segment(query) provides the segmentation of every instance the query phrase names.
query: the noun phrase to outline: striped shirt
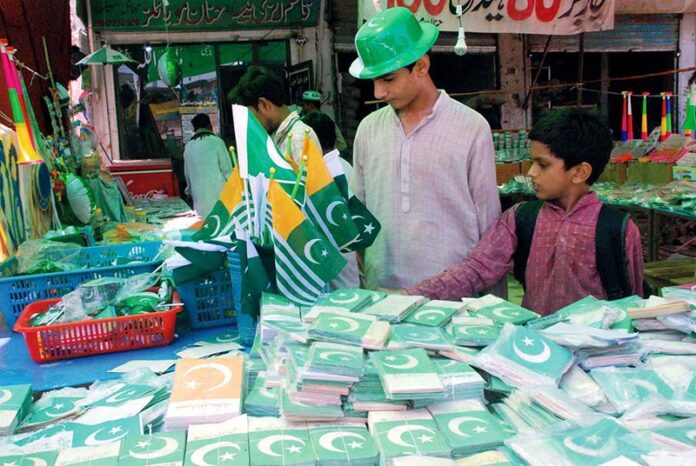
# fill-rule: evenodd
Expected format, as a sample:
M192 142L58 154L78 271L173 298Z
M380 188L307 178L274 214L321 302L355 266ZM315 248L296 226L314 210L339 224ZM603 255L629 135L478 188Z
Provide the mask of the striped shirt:
M589 295L604 300L607 296L597 269L595 252L596 226L602 203L593 191L581 197L570 213L554 203L545 203L539 212L526 268L526 291L522 305L544 316ZM407 290L408 294L420 294L435 299L449 299L456 300L466 296L471 296L503 277L513 268L513 256L517 246L515 215L518 204L505 212L474 249L467 260ZM643 263L640 233L633 221L629 221L626 229L625 252L629 280L635 294L642 295Z
M354 175L351 185L352 190L382 224L382 230L373 244L365 253L366 285L370 288L381 287L395 289L411 286L465 259L486 230L500 214L500 205L496 186L494 150L490 127L481 115L441 91L432 111L409 135L405 134L400 120L392 107L387 106L368 115L359 126L354 144Z

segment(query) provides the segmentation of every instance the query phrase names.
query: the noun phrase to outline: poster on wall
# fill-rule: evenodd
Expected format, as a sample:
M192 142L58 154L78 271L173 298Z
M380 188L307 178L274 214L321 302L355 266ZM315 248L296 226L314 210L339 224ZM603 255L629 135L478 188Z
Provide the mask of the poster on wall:
M202 113L207 114L209 117L212 125L212 129L215 134L220 135L219 115L218 106L188 106L184 107L180 107L182 135L184 143L188 142L194 134L194 130L191 121L197 114Z
M421 22L430 22L438 26L441 31L457 31L459 27L459 20L456 14L457 4L462 6L462 25L466 32L489 33L519 33L553 35L571 35L583 32L613 29L614 23L615 0L359 0L359 25L384 9L398 6L409 8Z
M302 101L302 96L305 91L310 90L314 90L313 73L313 62L310 60L288 67L288 78L291 103L294 104L300 105Z

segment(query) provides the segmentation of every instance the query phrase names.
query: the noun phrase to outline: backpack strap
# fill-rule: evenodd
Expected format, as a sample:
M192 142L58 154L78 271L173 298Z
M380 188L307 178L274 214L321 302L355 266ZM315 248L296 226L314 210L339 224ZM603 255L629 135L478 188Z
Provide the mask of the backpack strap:
M617 209L603 205L600 211L596 227L595 243L596 247L596 266L609 301L633 295L633 293L628 274L625 252L625 238L629 215Z
M517 246L513 257L514 267L513 271L515 277L525 290L526 288L526 268L527 264L538 215L544 201L537 200L524 202L520 204L515 213L515 228L517 240Z

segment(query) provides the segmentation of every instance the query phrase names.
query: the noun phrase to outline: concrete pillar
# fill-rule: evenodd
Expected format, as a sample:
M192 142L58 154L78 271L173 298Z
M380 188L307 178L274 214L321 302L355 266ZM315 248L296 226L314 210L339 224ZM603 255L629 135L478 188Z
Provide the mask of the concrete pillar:
M500 63L500 84L502 90L518 88L519 92L505 96L505 102L501 108L501 123L502 129L519 129L531 126L531 110L525 110L521 108L525 97L525 92L531 79L528 75L530 71L526 65L526 53L522 34L498 34L498 51Z

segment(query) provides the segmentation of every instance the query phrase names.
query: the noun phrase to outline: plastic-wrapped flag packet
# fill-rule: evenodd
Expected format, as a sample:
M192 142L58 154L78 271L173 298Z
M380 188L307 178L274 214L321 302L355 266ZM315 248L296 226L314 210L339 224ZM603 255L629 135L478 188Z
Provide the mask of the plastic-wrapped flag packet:
M552 385L557 386L562 376L573 364L574 357L570 351L528 328L505 324L498 339L479 353L472 364L500 378L505 382L516 387L534 385Z

